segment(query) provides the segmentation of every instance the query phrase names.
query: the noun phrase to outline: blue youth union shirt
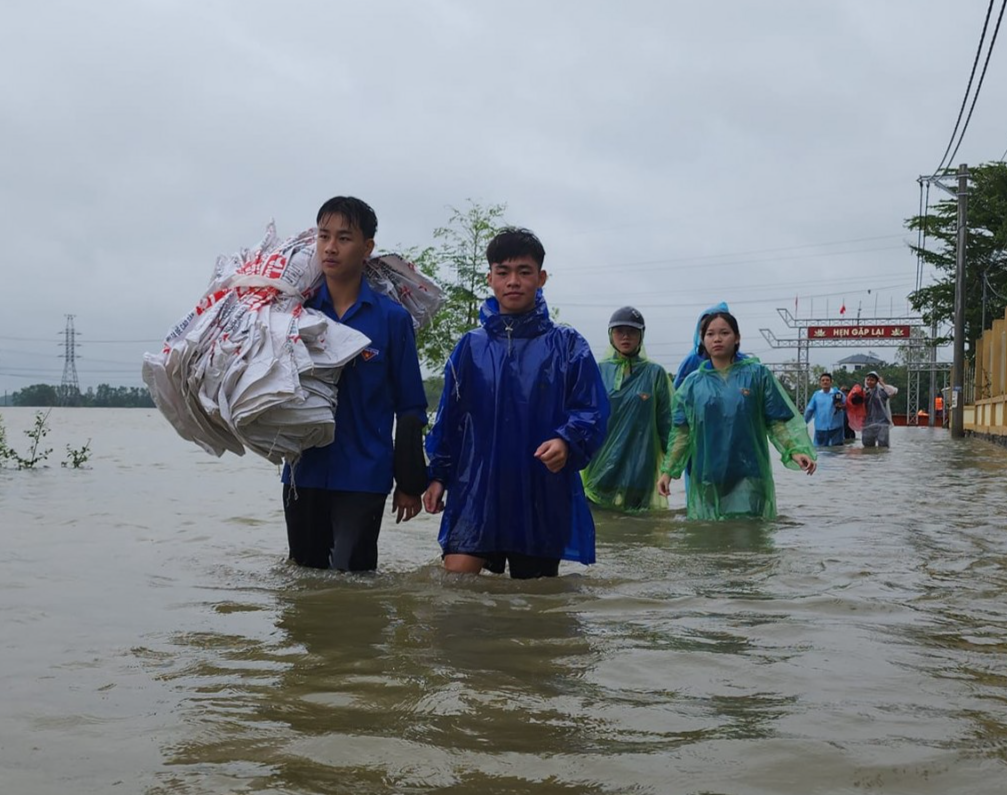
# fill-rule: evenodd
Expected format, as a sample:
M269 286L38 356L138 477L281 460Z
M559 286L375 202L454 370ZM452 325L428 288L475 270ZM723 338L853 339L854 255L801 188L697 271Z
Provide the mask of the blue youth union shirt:
M326 283L306 305L322 311L331 318L365 334L372 341L367 348L343 368L338 382L334 440L329 446L306 449L297 464L293 483L298 487L388 494L393 484L393 421L396 416L417 415L425 424L427 405L418 358L412 320L407 311L388 297L375 293L364 278L357 301L341 317L337 316ZM282 482L290 483L290 465L284 467Z

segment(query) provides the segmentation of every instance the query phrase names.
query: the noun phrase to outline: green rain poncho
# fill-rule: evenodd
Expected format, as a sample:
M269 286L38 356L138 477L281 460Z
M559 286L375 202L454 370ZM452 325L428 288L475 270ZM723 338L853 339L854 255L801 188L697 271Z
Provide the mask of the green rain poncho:
M674 434L661 471L675 478L679 477L689 461L691 469L687 495L688 517L694 519L716 520L740 516L750 516L771 519L776 516L775 492L767 441L771 440L788 469L801 469L791 458L792 454L803 454L814 460L816 455L803 418L770 371L753 356L733 363L727 370L717 371L707 359L699 369L689 376L676 393L673 408Z
M671 428L671 393L669 377L663 367L648 360L642 348L636 356L627 357L612 349L599 365L611 406L611 411L605 442L583 473L585 492L592 503L605 507L628 511L643 511L668 505L657 493L656 486L661 459L665 452Z

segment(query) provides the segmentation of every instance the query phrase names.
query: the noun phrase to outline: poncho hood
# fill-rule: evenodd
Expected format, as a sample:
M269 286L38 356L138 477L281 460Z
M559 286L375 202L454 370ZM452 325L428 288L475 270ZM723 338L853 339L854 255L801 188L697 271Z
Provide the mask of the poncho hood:
M709 315L720 312L730 312L728 304L722 301L706 309L700 314L697 320L694 336L694 341L693 352L698 355L700 354L700 346L702 341L701 334L701 327L704 318Z

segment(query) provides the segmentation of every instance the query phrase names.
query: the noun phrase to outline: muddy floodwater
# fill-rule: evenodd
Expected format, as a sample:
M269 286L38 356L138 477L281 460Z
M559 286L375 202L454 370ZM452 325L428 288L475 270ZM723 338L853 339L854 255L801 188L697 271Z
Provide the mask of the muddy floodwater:
M178 438L154 410L56 410L50 416L50 467L36 471L0 470L0 792L9 795L415 793L794 793L1002 794L1007 773L1007 450L974 439L954 443L942 429L893 429L891 450L823 452L814 478L777 469L779 521L702 524L685 521L680 482L670 512L644 518L598 513L598 565L564 564L558 579L531 582L492 577L447 577L439 568L436 521L426 516L382 531L380 571L371 577L307 571L288 564L276 467L253 457L215 459ZM33 410L0 409L9 440L23 449ZM90 469L61 469L66 447L91 439Z

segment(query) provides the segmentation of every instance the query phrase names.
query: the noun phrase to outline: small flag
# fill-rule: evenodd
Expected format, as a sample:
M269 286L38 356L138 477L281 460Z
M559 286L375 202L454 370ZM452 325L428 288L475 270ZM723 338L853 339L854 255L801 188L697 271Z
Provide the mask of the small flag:
M840 314L840 315L844 315L846 311L845 302L844 300L839 310Z

